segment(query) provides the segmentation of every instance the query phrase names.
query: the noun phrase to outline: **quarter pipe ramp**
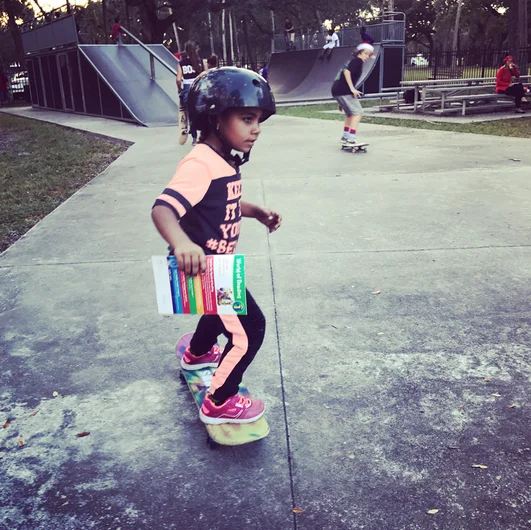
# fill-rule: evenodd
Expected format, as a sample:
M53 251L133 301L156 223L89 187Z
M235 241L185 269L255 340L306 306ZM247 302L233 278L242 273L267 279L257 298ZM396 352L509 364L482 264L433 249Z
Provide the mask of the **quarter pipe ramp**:
M308 50L296 52L289 52L273 54L269 67L269 80L278 103L290 103L332 100L331 89L333 82L341 68L351 60L355 47L339 47L334 49L330 59L319 60L318 58L322 51L321 49ZM373 59L369 59L364 65L362 74L356 88L362 87L362 92L365 84L371 85L370 91L378 91L380 63L380 46L376 45Z
M79 50L91 64L101 78L120 100L136 121L147 126L156 126L173 125L177 124L178 106L178 99L174 72L177 68L177 59L162 45L146 45L158 58L154 58L155 72L155 78L151 79L150 54L139 45L79 45Z

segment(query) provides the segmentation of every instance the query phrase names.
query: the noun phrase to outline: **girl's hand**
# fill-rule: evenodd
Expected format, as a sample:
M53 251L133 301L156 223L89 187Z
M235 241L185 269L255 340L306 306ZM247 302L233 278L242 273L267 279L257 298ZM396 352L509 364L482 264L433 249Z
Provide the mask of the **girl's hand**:
M268 227L270 233L274 232L280 227L282 220L281 216L277 213L269 209L260 209L256 215L256 219L267 227Z
M355 97L358 97L362 95L362 93L356 89L354 89L353 88L352 93Z
M197 274L206 270L206 259L204 251L201 247L190 241L187 241L182 243L179 247L174 250L174 255L177 261L178 268L183 271L188 276L196 276Z

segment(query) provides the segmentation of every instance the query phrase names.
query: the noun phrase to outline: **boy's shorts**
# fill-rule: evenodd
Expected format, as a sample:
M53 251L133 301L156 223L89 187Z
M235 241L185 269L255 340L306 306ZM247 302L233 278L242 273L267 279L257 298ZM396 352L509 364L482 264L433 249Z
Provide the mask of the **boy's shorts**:
M336 101L338 102L342 109L348 117L355 115L363 115L363 110L361 104L358 98L353 95L346 95L342 96L335 96Z

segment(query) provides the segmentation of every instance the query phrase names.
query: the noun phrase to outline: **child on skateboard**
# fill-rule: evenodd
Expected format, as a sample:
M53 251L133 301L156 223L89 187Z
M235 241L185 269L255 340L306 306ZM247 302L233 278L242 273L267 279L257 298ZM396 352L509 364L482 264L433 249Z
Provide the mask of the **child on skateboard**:
M356 144L356 133L363 113L359 98L362 94L355 87L362 73L363 63L367 61L371 57L374 52L373 46L367 43L363 43L358 45L354 53L355 57L347 64L344 65L338 74L332 88L332 95L339 104L346 116L344 124L344 131L340 141L352 144Z
M197 79L187 94L191 125L201 131L199 143L181 162L174 177L156 201L152 211L152 218L159 232L168 243L180 269L190 276L194 276L205 269L205 254L235 254L241 217L252 217L263 223L272 233L282 224L280 215L268 209L241 200L241 179L239 166L248 160L251 149L260 134L260 123L275 113L275 102L269 86L261 76L249 70L227 67L210 70ZM247 290L247 316L203 315L181 362L182 369L195 370L208 367L217 367L209 391L200 410L200 419L206 424L236 423L250 423L260 418L264 412L264 403L259 400L238 395L238 388L244 373L262 344L265 332L265 319L257 304ZM220 334L227 336L228 342L223 352L216 344ZM243 158L232 154L233 150L243 153Z

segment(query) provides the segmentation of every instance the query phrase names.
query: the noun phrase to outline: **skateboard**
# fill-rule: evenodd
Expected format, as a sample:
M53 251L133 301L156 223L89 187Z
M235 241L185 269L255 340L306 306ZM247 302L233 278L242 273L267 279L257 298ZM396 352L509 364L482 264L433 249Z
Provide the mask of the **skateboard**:
M186 142L188 137L188 129L189 125L188 120L188 115L186 107L179 105L179 128L180 132L179 137L179 144L183 146Z
M229 423L216 425L208 424L204 424L207 431L207 442L212 449L219 445L236 446L256 441L266 437L269 433L270 429L266 421L264 415L256 421L246 424L241 424ZM200 409L205 398L213 375L215 370L214 368L205 368L197 370L185 370L181 368L181 379L186 382L193 396L198 409ZM180 361L194 333L189 333L182 336L179 340L176 346L176 355L180 365ZM244 396L249 396L249 392L246 387L241 384L238 393Z
M368 149L366 149L369 144L368 143L350 144L343 142L341 144L341 149L353 152L359 152L366 153Z

